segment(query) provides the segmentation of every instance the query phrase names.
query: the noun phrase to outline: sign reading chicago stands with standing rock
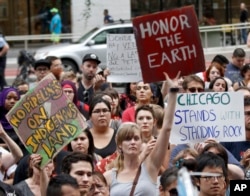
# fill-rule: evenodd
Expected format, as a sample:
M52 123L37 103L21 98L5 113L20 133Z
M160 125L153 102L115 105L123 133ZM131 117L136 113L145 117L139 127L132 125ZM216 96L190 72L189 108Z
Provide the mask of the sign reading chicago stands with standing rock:
M8 120L25 146L29 153L35 153L39 154L43 157L40 167L42 168L65 146L82 132L87 127L84 119L77 108L64 94L60 83L54 78L53 74L49 74L42 80L38 84L35 89L30 91L11 109L7 115Z
M153 14L137 17L133 21L133 25L139 57L143 78L144 82L153 82L166 80L163 72L167 72L170 77L174 79L180 69L182 77L183 76L199 72L205 71L205 62L203 50L201 43L197 19L193 6L188 6L183 8L175 9L170 11L160 12Z

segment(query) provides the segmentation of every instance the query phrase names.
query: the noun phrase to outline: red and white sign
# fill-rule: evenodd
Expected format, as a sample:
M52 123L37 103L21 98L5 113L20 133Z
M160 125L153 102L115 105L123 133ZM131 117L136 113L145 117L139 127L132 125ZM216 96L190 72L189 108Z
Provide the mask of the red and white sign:
M175 9L170 11L160 12L153 14L137 17L133 21L134 30L141 68L144 82L152 82L165 80L163 72L167 72L170 77L172 78L176 76L179 70L181 70L181 75L183 76L199 72L205 71L205 61L199 33L197 17L196 16L193 6L182 7L184 8Z

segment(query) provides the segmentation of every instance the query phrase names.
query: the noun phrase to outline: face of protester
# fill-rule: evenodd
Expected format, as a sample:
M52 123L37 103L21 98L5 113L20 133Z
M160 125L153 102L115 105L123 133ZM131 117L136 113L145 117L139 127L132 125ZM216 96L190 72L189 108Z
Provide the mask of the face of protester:
M46 66L41 65L39 66L35 69L35 74L37 77L37 81L41 81L49 72L50 74L50 71L48 67Z
M226 81L222 79L217 79L213 86L213 91L216 92L225 92L226 86Z
M168 187L167 186L164 192L161 186L161 184L159 189L160 191L160 196L171 196L171 193L172 195L174 191L176 194L177 188L176 190L177 184L177 180L175 180L175 181L171 183Z
M232 57L232 64L239 68L240 68L244 65L245 61L245 57Z
M111 116L111 112L106 104L102 102L98 103L97 103L94 108L92 112L91 117L90 117L93 124L93 126L100 127L108 127L110 122Z
M16 103L19 99L17 93L14 91L10 91L7 95L6 97L4 106L7 111L9 111Z
M91 187L92 181L92 167L90 163L86 161L78 161L80 162L72 163L71 165L71 169L69 175L70 175L76 179L79 186L79 187L81 194L86 195L84 194L88 193Z
M136 91L137 83L130 83L130 94L135 95L136 95Z
M94 175L93 176L93 181L90 192L90 195L95 196L109 196L109 189L107 185L98 177L100 176Z
M119 149L121 149L124 155L132 156L136 156L136 157L140 154L142 145L141 135L140 134L140 130L138 129L137 131L136 129L133 136L128 136L123 140L121 145L119 145Z
M88 137L87 137L86 133L82 132L84 133L82 133L77 137L73 140L71 142L71 147L74 152L76 151L86 153L88 153L89 143Z
M187 86L186 93L195 93L204 92L204 88L202 84L200 82L194 81L192 81L188 83Z
M74 92L72 88L63 88L63 91L65 95L66 95L69 100L73 102L74 96Z
M50 70L59 81L62 71L63 71L62 62L60 59L55 59L57 60L52 61L51 65Z
M214 80L216 78L221 76L220 71L214 66L213 66L210 71L209 73L209 77L210 81Z
M244 79L248 81L250 80L250 70L246 70L248 71L244 74Z
M85 61L82 65L81 67L83 76L85 79L90 81L95 77L98 66L96 62L91 60L89 61Z
M244 117L245 115L245 122L246 136L246 140L249 141L250 141L250 105L246 106L244 106L244 110L245 114Z
M150 111L142 110L140 110L137 114L136 118L136 122L138 126L139 126L142 133L143 134L150 134L151 136L153 128L155 122L152 114Z
M137 82L136 93L136 97L139 103L144 103L146 104L151 102L151 98L153 97L153 93L152 92L149 84L148 83L140 82L138 84Z
M63 185L61 189L61 196L80 196L80 191L79 189L74 187L70 185Z
M115 105L113 100L112 97L111 97L108 95L104 95L102 98L110 103L111 109L112 114L115 110Z
M224 177L222 168L218 167L208 167L208 166L204 168L202 172L205 172L218 174L218 176L201 176L197 182L197 184L200 188L200 194L203 195L209 195L213 196L221 195L225 194L226 184L225 179L225 175Z

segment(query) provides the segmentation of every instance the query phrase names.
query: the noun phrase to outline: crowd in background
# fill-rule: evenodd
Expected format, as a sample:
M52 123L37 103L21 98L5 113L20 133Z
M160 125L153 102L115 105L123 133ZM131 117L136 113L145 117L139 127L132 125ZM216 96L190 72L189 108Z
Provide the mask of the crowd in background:
M102 70L98 66L101 62L95 54L86 54L80 66L82 73L80 79L73 71L63 71L62 63L60 59L54 56L50 56L45 59L41 59L35 62L34 69L37 81L33 83L28 83L22 80L16 80L11 87L4 87L0 95L0 123L1 153L0 190L18 195L68 195L121 195L178 195L177 184L179 170L184 167L190 172L201 172L200 175L191 176L193 194L202 196L209 195L230 195L229 181L237 179L250 179L250 65L245 63L246 52L241 48L236 48L232 55L232 59L228 59L224 56L219 54L214 57L206 71L202 73L180 77L181 71L173 79L169 78L167 73L163 73L166 79L162 84L156 83L145 83L141 81L128 83L124 93L118 93L106 79L109 74L108 70ZM69 100L73 102L86 121L88 126L62 150L42 170L39 166L42 160L41 154L29 154L5 116L10 110L30 89L35 88L38 83L51 72L61 85L63 91ZM244 106L246 141L236 142L219 142L212 138L208 138L202 142L194 145L188 144L174 144L169 140L174 119L177 93L201 93L206 92L220 92L239 91L244 94Z

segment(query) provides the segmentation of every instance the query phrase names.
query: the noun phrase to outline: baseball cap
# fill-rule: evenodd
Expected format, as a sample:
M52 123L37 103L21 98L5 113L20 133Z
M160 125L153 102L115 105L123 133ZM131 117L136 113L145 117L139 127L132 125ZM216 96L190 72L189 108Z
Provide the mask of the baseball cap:
M44 59L39 59L41 60L37 60L34 64L34 68L36 71L37 67L42 66L47 66L50 70L50 64L51 66L50 62Z
M49 11L51 12L58 13L58 9L57 8L53 8Z
M85 63L83 62L90 60L94 61L98 64L102 63L101 62L97 56L98 55L96 55L92 53L91 54L87 54L83 57L83 61L81 62Z

